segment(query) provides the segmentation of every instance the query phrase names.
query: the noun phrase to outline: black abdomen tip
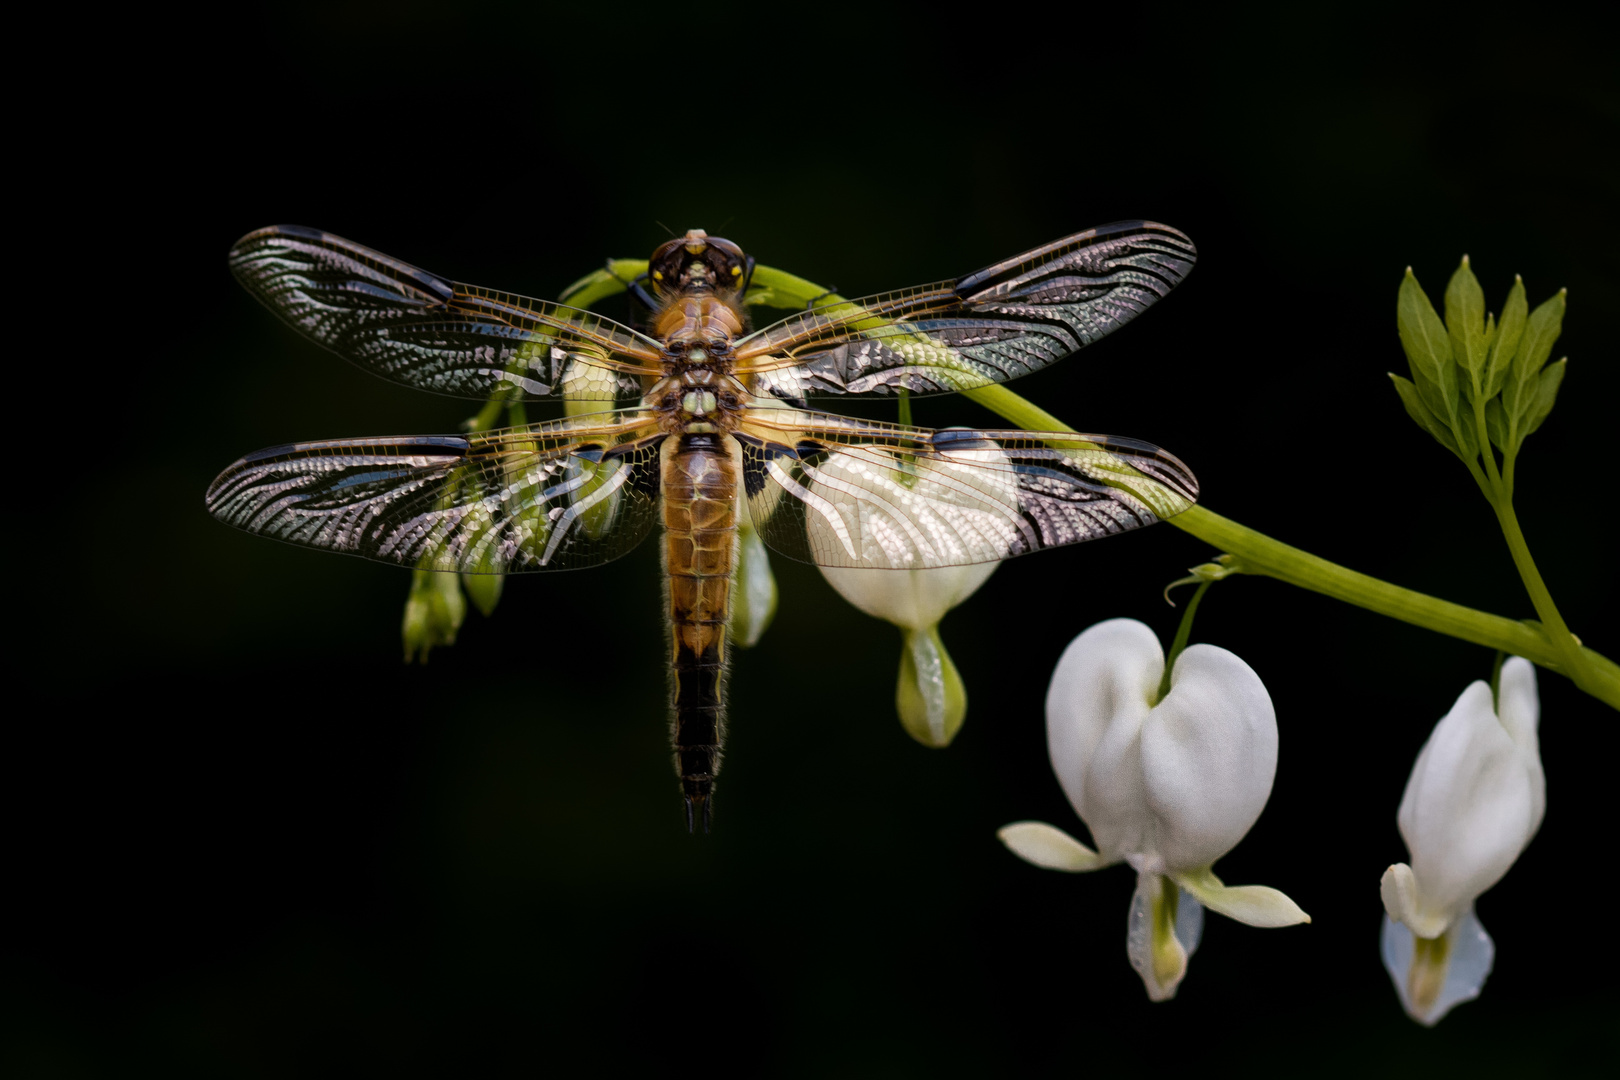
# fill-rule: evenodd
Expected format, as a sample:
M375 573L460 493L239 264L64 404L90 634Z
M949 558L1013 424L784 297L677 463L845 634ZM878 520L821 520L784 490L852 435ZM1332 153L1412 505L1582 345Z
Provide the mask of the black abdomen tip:
M684 801L686 823L689 834L695 833L697 821L701 819L702 829L706 835L710 832L712 820L712 798L706 795L686 795Z

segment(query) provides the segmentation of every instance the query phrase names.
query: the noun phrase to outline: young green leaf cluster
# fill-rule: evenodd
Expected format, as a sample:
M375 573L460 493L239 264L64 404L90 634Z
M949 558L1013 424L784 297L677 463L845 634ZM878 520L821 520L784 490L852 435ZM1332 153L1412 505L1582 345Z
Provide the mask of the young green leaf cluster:
M1567 360L1547 365L1565 310L1564 290L1529 312L1522 278L1515 280L1499 319L1486 312L1483 292L1465 256L1446 288L1444 324L1409 267L1399 292L1397 314L1399 335L1413 378L1390 374L1403 404L1414 421L1464 462L1492 504L1511 501L1515 460L1524 440L1539 427L1551 411ZM1501 455L1499 467L1491 446Z

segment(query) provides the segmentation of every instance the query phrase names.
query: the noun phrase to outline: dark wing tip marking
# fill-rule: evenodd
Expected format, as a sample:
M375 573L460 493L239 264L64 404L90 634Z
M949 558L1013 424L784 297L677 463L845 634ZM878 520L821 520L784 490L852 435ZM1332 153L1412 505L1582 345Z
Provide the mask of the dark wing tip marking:
M368 276L381 276L395 281L408 288L414 286L429 297L431 305L448 304L456 295L455 285L450 280L323 230L305 226L282 224L256 230L242 237L232 246L228 258L233 274L251 291L263 299L268 298L260 284L261 275L254 271L267 252L298 258L316 268L322 260L332 264L328 269L354 271L358 264L372 272ZM277 266L270 276L278 276L287 270Z
M986 267L958 279L955 283L956 296L967 300L1004 276L1013 274L1066 248L1078 249L1097 246L1124 236L1139 234L1145 239L1161 238L1168 241L1174 249L1174 259L1185 264L1185 269L1166 267L1168 285L1173 286L1185 278L1196 260L1196 247L1188 236L1173 227L1149 220L1133 219L1106 224L1068 236Z

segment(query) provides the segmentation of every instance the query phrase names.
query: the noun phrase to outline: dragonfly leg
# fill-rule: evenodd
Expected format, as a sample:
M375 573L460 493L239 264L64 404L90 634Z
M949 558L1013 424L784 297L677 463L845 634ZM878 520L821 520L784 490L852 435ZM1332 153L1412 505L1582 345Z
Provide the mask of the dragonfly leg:
M820 302L828 297L836 295L838 291L837 286L830 286L826 291L811 299L806 304L806 310L813 310Z

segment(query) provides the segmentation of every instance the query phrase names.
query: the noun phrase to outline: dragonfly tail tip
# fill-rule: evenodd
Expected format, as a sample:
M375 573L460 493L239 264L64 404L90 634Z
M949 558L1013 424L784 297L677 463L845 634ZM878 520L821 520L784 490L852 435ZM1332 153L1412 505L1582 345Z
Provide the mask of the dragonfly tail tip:
M702 831L706 835L710 833L712 821L712 801L705 795L689 795L684 798L684 807L686 826L689 834L696 834L696 821L701 810Z

